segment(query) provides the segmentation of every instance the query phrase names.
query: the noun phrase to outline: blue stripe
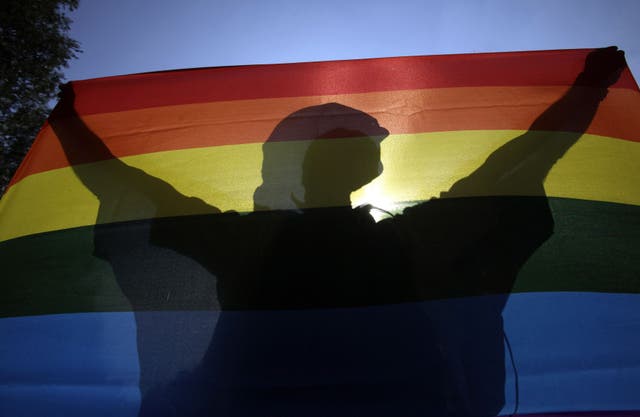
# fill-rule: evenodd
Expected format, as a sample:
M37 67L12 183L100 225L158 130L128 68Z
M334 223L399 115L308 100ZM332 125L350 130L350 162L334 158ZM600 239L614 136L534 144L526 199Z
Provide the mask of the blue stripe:
M7 318L0 320L0 416L137 416L140 401L138 360L135 335L135 323L132 313L90 313Z
M523 413L534 413L556 411L629 410L640 410L640 306L640 295L631 294L577 293L530 293L511 295L503 314L506 333L511 345L519 377L520 401L519 411ZM507 414L513 411L515 395L514 388L515 382L513 370L508 366L507 398L510 402L502 411Z
M511 348L505 350L507 381L505 388L506 402L502 414L511 414L516 406L516 378L520 413L640 409L640 317L640 295L591 293L527 293L510 295L503 314L505 332ZM9 318L0 321L0 415L133 416L138 414L141 401L135 318L132 313L88 313ZM257 314L285 317L317 324L321 321L329 327L342 324L346 334L356 328L380 329L377 340L383 340L401 322L410 322L410 317L426 311L435 321L442 312L471 312L475 305L495 296L356 309L340 309L323 311L251 312L235 312L230 315L232 325ZM137 318L162 324L162 335L175 341L155 357L158 383L166 383L195 368L207 350L220 312L148 312ZM356 366L340 375L339 379L346 380L360 369ZM447 319L450 330L438 330L455 334L454 321ZM390 375L391 369L380 365L378 371Z

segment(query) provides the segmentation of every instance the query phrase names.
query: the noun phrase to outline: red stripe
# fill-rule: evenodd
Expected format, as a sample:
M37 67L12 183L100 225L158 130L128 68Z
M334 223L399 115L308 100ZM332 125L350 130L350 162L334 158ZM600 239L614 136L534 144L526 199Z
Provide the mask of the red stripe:
M467 86L534 86L571 85L584 66L586 56L591 50L550 51L476 54L406 57L308 63L227 67L173 71L103 78L73 82L78 99L76 103L77 111L82 115L181 104L250 99L359 93L378 91ZM614 86L620 88L639 89L627 68Z

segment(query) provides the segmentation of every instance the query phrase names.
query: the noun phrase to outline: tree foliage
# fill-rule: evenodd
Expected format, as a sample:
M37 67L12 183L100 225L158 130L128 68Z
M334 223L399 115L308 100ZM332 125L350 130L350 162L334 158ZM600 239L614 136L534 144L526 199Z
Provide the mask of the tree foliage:
M68 36L71 20L67 13L77 8L79 0L0 0L0 196L4 191L5 187L29 148L34 138L50 110L49 104L55 96L59 85L63 79L62 68L80 52L79 44Z

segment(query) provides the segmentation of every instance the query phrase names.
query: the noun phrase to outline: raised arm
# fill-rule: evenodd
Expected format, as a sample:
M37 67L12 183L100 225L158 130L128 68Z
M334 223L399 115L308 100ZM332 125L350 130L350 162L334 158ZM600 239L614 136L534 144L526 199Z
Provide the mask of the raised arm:
M615 47L594 50L587 57L584 69L564 96L556 102L537 118L526 133L512 140L492 153L481 167L454 185L446 195L451 197L476 194L487 195L511 194L544 195L543 182L546 176L553 166L580 137L586 131L594 116L601 101L606 97L608 87L615 83L625 66L624 53Z
M143 170L129 166L116 157L99 137L87 127L74 108L75 95L71 85L67 84L61 87L60 101L49 118L49 123L59 139L66 156L75 173L83 183L100 201L99 223L120 219L119 210L153 211L149 217L160 217L178 213L207 213L220 212L217 208L208 205L200 199L187 197L179 193L174 187L162 180L147 174ZM86 164L91 161L105 161L98 170ZM138 211L133 217L148 217Z

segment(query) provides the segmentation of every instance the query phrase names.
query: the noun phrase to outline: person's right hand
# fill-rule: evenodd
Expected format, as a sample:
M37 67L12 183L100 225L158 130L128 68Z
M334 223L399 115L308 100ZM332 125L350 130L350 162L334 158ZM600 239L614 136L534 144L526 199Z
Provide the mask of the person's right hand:
M60 84L58 95L57 93L58 102L49 117L54 117L54 118L71 116L77 114L74 107L75 101L75 93L71 83Z

